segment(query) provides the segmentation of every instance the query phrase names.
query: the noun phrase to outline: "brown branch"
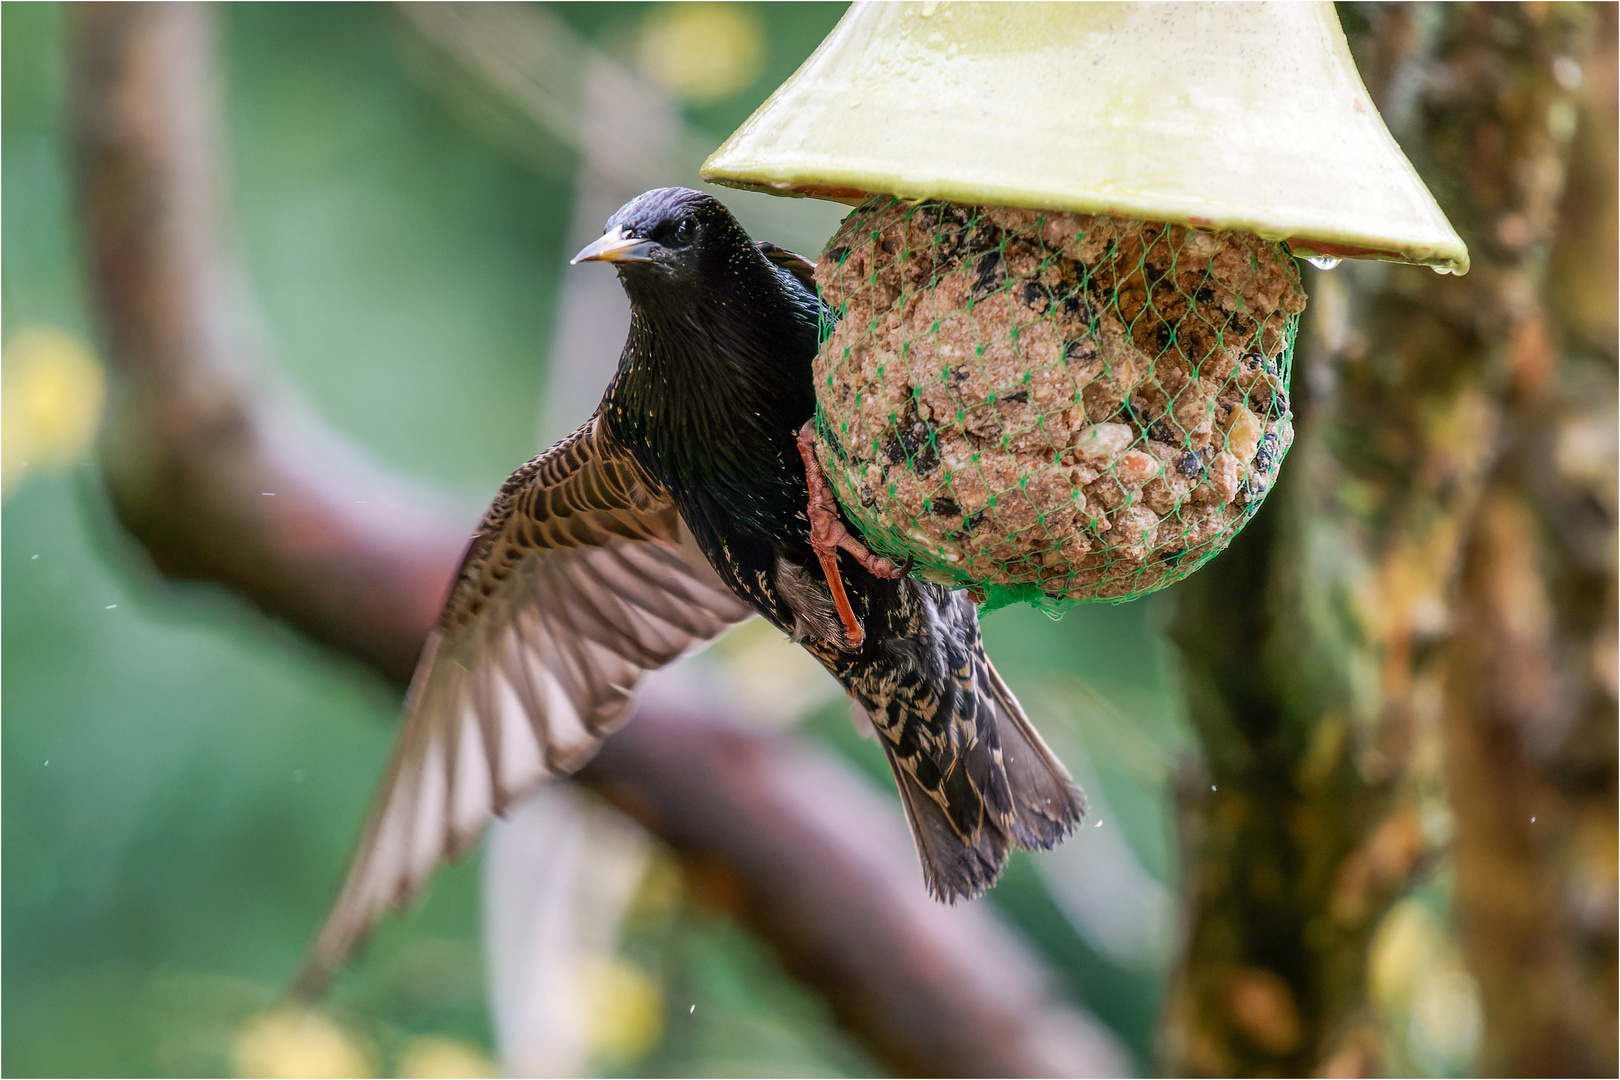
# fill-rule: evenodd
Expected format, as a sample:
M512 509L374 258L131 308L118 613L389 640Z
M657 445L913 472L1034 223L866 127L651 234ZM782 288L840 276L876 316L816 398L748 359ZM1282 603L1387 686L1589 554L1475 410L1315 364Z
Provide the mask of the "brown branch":
M268 381L241 273L229 248L213 26L202 5L97 5L74 8L72 88L80 206L115 390L100 453L113 506L162 574L223 585L316 640L399 680L408 677L476 513L435 502L367 461ZM848 1029L898 1072L943 1075L1108 1075L1129 1066L1107 1031L1064 1000L1039 962L983 904L945 910L927 899L896 809L834 758L710 713L646 708L580 777L680 852L695 881L760 932L793 971L826 997Z
M478 507L451 509L376 468L266 380L243 274L229 251L218 127L219 91L211 61L213 31L207 14L140 6L79 10L74 44L73 131L77 146L79 198L114 387L99 456L118 516L164 574L174 578L216 581L320 640L399 679L407 679L439 606L446 579L478 518Z
M963 1076L1119 1074L1130 1067L1111 1037L1095 1022L1062 1003L1043 967L983 903L946 907L927 898L910 839L892 805L841 762L800 742L666 705L637 719L633 737L612 739L581 777L676 849L698 894L736 913L774 945L791 971L824 994L841 1022L892 1068L915 1075Z

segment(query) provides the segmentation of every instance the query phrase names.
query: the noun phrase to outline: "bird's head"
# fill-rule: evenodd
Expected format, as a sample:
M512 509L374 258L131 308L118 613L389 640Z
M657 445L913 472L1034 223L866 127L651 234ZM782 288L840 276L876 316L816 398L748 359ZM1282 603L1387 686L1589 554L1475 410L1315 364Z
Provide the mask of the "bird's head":
M648 277L686 279L695 283L725 269L737 252L753 252L749 238L722 203L705 193L671 186L646 192L620 208L609 220L604 235L580 251L571 262L601 261L614 264L628 285L634 279Z

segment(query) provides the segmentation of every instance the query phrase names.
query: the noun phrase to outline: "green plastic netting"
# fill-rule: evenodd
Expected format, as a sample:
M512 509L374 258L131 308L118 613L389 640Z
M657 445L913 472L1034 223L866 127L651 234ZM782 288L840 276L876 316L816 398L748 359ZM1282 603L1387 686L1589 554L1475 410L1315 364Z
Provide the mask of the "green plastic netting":
M1055 612L1077 600L1133 598L1178 580L1220 551L1255 512L1293 438L1287 392L1298 319L1307 299L1287 246L1247 234L1058 212L900 200L874 195L847 217L818 262L817 283L839 322L826 328L816 365L819 457L841 505L873 548L929 580L972 589L987 609L1022 600Z

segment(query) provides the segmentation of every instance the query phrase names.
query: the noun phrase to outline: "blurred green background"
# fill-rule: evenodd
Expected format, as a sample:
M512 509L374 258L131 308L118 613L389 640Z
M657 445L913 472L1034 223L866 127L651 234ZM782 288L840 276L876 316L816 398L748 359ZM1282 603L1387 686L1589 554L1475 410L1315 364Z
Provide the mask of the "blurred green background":
M102 389L81 272L62 122L65 14L61 5L3 4L3 298L5 430L3 689L3 1070L6 1075L217 1075L276 1061L276 1032L264 1022L330 898L390 741L400 689L311 645L221 592L163 584L119 531L101 496L90 443ZM282 375L330 422L395 469L477 502L537 448L559 286L566 268L575 163L561 149L520 155L470 128L414 63L408 29L382 5L233 5L221 8L235 200L243 251ZM1171 600L1163 595L1128 605L1083 607L1057 623L1025 607L994 612L984 626L992 656L1092 797L1100 821L1056 856L1018 856L990 900L1018 925L1082 1001L1147 1062L1168 959L1174 846L1167 783L1188 742L1156 616ZM669 888L667 866L655 861L625 934L617 1006L632 996L649 1016L636 1031L602 1034L596 1060L606 1075L870 1074L875 1066L747 932ZM323 1059L386 1075L442 1075L491 1068L475 858L436 875L429 896L409 918L389 920L333 996ZM713 18L698 5L575 4L554 11L598 47L682 99L685 118L716 145L808 54L841 13L842 4L738 5L730 9L734 50L720 72L669 61L686 17ZM781 699L811 737L856 760L885 791L891 783L875 746L854 736L843 702L811 677L759 684L757 641L723 644L711 669Z

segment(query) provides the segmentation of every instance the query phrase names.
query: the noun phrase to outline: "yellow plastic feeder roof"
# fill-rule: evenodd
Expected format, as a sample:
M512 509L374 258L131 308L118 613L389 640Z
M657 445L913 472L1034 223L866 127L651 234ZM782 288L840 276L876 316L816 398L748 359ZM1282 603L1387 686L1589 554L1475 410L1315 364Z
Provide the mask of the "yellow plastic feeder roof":
M1386 128L1358 75L1331 3L1096 3L856 2L808 61L704 163L703 178L724 185L855 203L870 192L971 204L1021 206L1243 230L1288 243L1298 255L1392 260L1463 274L1470 264L1466 248Z

